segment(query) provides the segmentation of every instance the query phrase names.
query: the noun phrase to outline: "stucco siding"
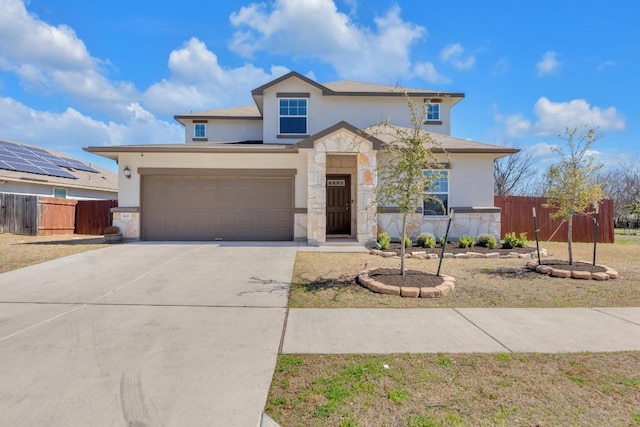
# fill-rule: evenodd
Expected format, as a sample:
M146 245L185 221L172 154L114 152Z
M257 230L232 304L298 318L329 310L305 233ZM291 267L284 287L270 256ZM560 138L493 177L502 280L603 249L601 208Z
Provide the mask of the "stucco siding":
M450 180L450 207L489 207L494 205L494 193L493 156L489 154L454 154L450 156L451 161Z
M120 194L119 207L140 207L140 176L137 168L198 168L221 169L296 169L297 173L295 177L295 208L307 208L307 158L299 153L283 154L261 153L220 153L205 155L198 153L147 153L143 155L131 153L121 153L119 157L119 190ZM131 179L125 178L122 171L126 165L132 170Z
M345 121L361 129L378 124L388 119L392 125L411 127L411 114L408 108L406 99L402 97L369 96L365 97L345 96L323 96L321 90L293 79L271 87L264 92L263 111L263 139L265 143L293 143L299 140L278 138L278 129L279 113L277 92L302 92L309 93L308 106L307 135L313 135L341 121ZM446 97L442 102L440 112L442 124L425 124L425 130L450 135L450 114L451 106ZM414 102L418 103L422 102L424 98L414 98Z
M255 141L262 141L263 124L261 120L223 120L209 119L206 125L206 143L217 142ZM185 143L197 143L201 141L193 141L194 135L194 123L188 123L185 127Z

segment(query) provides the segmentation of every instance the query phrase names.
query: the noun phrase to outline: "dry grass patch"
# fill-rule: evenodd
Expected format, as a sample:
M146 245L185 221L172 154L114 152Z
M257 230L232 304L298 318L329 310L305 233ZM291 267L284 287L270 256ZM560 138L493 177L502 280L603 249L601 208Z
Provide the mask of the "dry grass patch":
M265 411L284 427L306 426L416 426L539 426L574 425L587 426L622 425L640 425L640 352L599 354L500 354L446 355L442 354L369 356L353 355L280 355Z
M28 236L9 234L0 234L0 273L74 254L100 248L107 246L102 237L74 235L54 236Z
M365 254L301 252L297 255L289 301L290 307L351 307L355 308L400 307L578 307L601 306L640 306L640 245L600 244L597 250L597 262L615 268L620 274L619 279L605 282L557 279L531 272L525 268L526 261L517 259L443 259L442 272L456 277L456 290L447 297L438 299L404 298L373 293L356 283L356 276L363 268L398 267L398 260ZM438 260L407 259L407 268L436 272ZM542 246L548 250L550 258L567 258L566 243L546 242ZM592 244L574 244L574 256L576 260L592 260Z

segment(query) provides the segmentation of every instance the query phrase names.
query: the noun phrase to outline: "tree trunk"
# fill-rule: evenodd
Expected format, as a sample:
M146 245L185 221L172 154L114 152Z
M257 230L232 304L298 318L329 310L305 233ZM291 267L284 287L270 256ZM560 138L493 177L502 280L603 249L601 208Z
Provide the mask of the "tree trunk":
M573 265L572 241L572 225L573 215L570 215L568 219L568 249L569 261L569 265Z
M401 273L404 278L406 276L405 269L405 246L404 241L405 243L406 227L406 219L407 213L405 212L403 213L402 222L402 231L400 240L401 246L401 252L400 259L401 257L400 265Z

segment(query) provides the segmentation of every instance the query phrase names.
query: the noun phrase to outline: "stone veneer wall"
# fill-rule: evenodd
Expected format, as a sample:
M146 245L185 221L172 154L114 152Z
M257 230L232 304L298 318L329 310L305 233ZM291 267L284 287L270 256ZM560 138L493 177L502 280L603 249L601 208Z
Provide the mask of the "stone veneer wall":
M500 212L480 212L478 213L456 213L449 232L449 238L455 240L464 235L469 235L473 237L486 233L494 235L496 239L500 239L501 221L501 216ZM411 237L415 238L421 233L426 232L430 232L437 238L445 236L448 218L424 218L420 212L411 216L408 221L407 234ZM386 231L393 238L398 238L401 234L402 218L401 214L393 213L380 213L378 216L378 223L380 231Z
M119 227L122 233L124 238L133 239L140 239L140 221L139 208L116 207L111 209L113 216L113 225Z
M377 226L376 219L376 208L373 203L376 180L376 154L370 142L356 136L352 133L345 130L341 130L315 142L315 148L309 152L308 163L308 217L307 238L310 245L318 245L326 242L326 190L327 156L336 153L357 153L356 174L356 203L353 208L357 211L355 236L358 242L366 242L375 238Z

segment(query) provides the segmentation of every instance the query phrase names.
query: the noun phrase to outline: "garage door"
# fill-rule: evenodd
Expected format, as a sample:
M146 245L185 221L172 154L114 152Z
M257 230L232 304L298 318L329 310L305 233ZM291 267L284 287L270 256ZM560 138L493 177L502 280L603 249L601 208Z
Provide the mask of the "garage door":
M263 176L228 175L223 172L219 175L213 170L209 170L207 175L143 175L141 208L142 236L143 240L236 240L240 241L265 240L293 240L294 176L286 171L271 171Z

